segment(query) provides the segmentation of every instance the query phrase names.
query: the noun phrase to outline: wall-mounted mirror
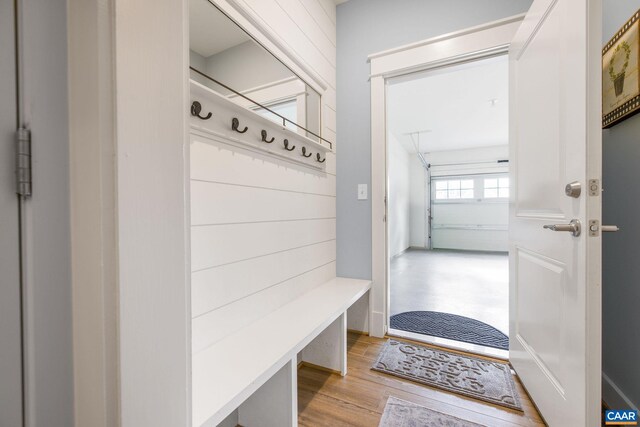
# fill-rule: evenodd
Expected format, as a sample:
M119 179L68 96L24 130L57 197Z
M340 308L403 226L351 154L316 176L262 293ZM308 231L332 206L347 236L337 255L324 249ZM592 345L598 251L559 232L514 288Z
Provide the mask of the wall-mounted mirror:
M304 129L320 136L320 95L222 12L208 0L190 0L190 56L191 78L235 102L281 124L294 131L315 140L319 139Z

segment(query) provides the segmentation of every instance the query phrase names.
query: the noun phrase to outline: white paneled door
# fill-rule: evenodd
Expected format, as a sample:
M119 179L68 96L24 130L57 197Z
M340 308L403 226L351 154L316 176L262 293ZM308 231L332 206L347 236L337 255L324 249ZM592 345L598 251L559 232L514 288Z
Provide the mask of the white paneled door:
M22 426L21 308L20 287L19 238L19 214L18 199L15 189L14 164L14 138L17 121L15 42L14 13L14 0L1 0L0 5L0 426Z
M601 338L601 241L598 230L590 234L590 221L601 221L601 190L591 191L590 180L600 181L601 175L600 86L601 9L599 0L535 0L510 48L510 84L511 180L513 189L510 202L510 359L519 376L547 422L550 426L596 426L600 424ZM581 187L581 194L574 198L565 194L565 185L577 181Z

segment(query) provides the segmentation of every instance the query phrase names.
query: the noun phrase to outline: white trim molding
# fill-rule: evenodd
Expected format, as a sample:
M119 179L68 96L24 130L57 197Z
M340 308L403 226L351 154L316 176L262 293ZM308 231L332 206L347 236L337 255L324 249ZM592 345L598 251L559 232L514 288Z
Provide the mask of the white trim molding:
M474 27L373 54L368 57L371 66L370 71L371 77L380 76L388 78L430 68L469 61L494 55L504 54L508 49L511 40L524 18L524 14L522 14Z
M372 209L372 284L370 311L371 327L370 334L380 338L386 334L389 309L388 260L386 210L387 176L386 159L387 155L386 126L386 80L393 77L503 54L507 54L512 39L522 22L524 15L518 15L389 50L370 55L371 108L371 159L372 181L371 185Z

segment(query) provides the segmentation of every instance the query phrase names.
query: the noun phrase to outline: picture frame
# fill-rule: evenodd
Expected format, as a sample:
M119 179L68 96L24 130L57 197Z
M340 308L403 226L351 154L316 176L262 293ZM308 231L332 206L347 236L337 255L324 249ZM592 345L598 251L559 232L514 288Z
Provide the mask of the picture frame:
M640 10L638 10L620 29L603 48L602 55L602 128L609 128L639 112L640 111Z

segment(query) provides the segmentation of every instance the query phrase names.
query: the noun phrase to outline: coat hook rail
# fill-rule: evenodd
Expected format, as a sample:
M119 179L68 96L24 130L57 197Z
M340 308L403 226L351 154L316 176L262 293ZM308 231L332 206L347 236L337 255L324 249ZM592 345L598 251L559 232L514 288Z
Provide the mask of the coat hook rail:
M269 139L268 141L267 138L268 135L266 130L262 130L261 133L261 141L267 143L272 143L275 139L275 137L271 137L270 141Z
M329 141L317 134L307 129L288 119L280 114L261 104L253 100L240 92L237 91L230 87L195 68L190 65L189 69L207 79L219 85L246 100L273 114L283 120L283 125L286 125L286 121L290 123L298 128L303 130L309 134L317 137L319 140L328 143L330 148L333 148L333 143Z
M312 154L310 151L307 155L306 147L302 147L302 155L307 158L312 156Z
M284 147L287 151L291 151L295 150L296 146L294 145L292 145L289 149L289 143L288 139L284 139Z
M213 113L209 112L206 116L199 115L202 110L202 106L200 102L196 101L194 101L191 106L191 115L199 118L203 120L207 120L211 118Z
M232 130L233 130L239 133L243 133L247 132L248 128L246 125L243 130L239 130L239 121L238 119L234 117L232 120Z
M317 153L316 156L316 161L320 163L324 163L326 160L326 155L324 159L321 159L320 153Z

